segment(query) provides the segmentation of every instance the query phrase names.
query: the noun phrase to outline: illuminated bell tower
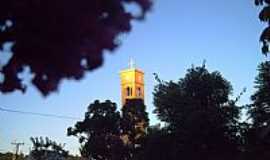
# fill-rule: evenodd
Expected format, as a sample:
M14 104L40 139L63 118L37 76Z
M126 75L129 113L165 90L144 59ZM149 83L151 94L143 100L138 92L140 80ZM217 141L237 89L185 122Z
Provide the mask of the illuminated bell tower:
M125 69L120 72L121 86L121 92L122 106L124 106L127 99L143 99L144 101L144 74L142 70L136 69L135 65L132 59L131 59L129 63L129 68L127 69Z

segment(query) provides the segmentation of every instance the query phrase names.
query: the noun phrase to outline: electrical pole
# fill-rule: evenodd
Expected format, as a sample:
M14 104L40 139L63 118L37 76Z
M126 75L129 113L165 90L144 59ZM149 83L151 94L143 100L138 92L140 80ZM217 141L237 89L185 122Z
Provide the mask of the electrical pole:
M13 154L12 160L17 160L18 155L20 147L20 146L24 145L24 143L20 143L15 141L15 142L10 143L13 145L15 145L15 154Z

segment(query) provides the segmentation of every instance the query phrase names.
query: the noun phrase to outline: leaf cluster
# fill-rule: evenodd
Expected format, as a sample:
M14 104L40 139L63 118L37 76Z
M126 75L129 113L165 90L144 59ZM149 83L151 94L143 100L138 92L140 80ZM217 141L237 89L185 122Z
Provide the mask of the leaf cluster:
M131 20L143 20L146 13L150 10L152 3L150 0L83 0L77 1L55 0L30 0L23 2L20 0L0 0L0 49L2 49L3 45L8 42L13 44L11 48L13 55L6 66L0 66L0 72L4 77L3 83L0 84L0 91L4 93L16 90L26 91L26 88L18 74L22 72L25 66L29 68L33 77L31 81L34 86L44 95L46 95L53 91L57 90L59 84L62 79L72 79L79 80L84 76L86 71L90 71L102 65L104 50L113 51L120 45L119 40L120 35L131 31ZM137 15L133 15L132 12L127 10L126 6L131 4L137 5L141 12Z
M232 158L234 154L238 152L238 144L240 143L239 126L240 108L229 97L232 92L232 85L217 71L209 73L204 64L202 66L189 68L184 78L180 78L177 82L171 81L168 82L162 81L158 77L158 83L155 88L153 93L154 97L154 102L155 108L154 113L156 113L159 119L166 124L165 135L161 136L165 144L169 144L173 146L168 152L171 159L178 159L180 155L185 159L206 159L204 158L214 159L219 157L223 154L224 158Z
M260 12L259 14L259 18L262 22L266 22L267 23L267 27L263 30L260 37L260 41L262 42L262 53L267 56L267 55L269 52L270 33L270 2L269 0L255 0L255 5L262 6L263 6L263 8Z
M86 113L83 121L78 121L72 129L72 127L68 128L68 136L77 136L81 145L81 152L82 156L91 159L105 160L108 159L117 160L126 159L130 159L134 157L134 153L138 147L134 144L140 145L140 141L144 135L144 130L149 122L148 115L145 111L145 105L141 99L133 99L131 100L127 100L127 103L123 106L122 111L122 116L118 110L116 104L108 100L104 102L95 101L94 103L90 104Z
M62 160L68 157L68 151L64 150L64 144L59 144L54 141L50 140L47 136L45 139L42 137L31 137L30 139L33 145L33 147L29 155L30 159L37 160L48 160L53 159L58 160Z

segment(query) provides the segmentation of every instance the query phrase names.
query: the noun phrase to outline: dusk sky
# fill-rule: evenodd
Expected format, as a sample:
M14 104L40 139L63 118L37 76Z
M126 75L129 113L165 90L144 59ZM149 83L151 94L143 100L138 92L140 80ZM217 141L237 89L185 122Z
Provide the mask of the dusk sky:
M248 90L241 98L239 104L245 104L250 102L249 97L254 91L254 79L257 74L257 65L265 58L260 52L259 36L264 26L258 19L259 8L255 6L253 0L225 0L221 1L213 0L167 0L156 0L152 10L147 16L145 21L133 23L133 28L129 35L122 36L122 44L114 53L104 53L104 65L93 72L88 73L82 81L65 80L61 83L58 92L51 94L45 98L31 85L25 94L18 92L6 94L0 94L0 105L5 108L24 111L70 116L79 118L78 120L83 119L87 106L95 100L98 99L102 101L108 99L117 103L120 109L120 86L119 71L128 67L128 62L131 56L135 61L136 66L145 72L145 95L147 110L150 114L151 124L158 123L152 111L154 107L152 93L156 83L154 79L153 73L158 73L161 79L166 80L177 80L185 75L186 69L190 68L192 64L197 65L201 65L206 59L206 66L211 72L217 70L232 84L234 91L232 97L236 97L245 86ZM73 153L78 153L79 144L75 137L67 137L66 133L67 128L74 125L77 120L51 118L13 113L0 112L0 152L12 151L14 146L10 144L14 140L26 142L22 150L27 153L32 143L28 140L32 136L46 136L60 143L66 143L66 148Z

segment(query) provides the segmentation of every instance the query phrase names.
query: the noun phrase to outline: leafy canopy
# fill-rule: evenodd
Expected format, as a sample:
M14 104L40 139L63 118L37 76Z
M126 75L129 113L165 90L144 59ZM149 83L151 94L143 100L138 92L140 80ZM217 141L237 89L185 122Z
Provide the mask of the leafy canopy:
M112 159L113 160L120 160L123 155L124 150L123 147L123 143L120 137L120 113L116 109L116 104L112 102L108 100L101 103L97 101L89 105L87 112L85 113L85 117L83 121L80 121L75 124L74 128L68 128L68 136L74 136L78 137L81 144L81 156L91 159L102 160Z
M260 42L261 40L263 46L262 47L262 53L266 55L269 54L269 50L270 34L270 1L268 0L255 0L255 5L262 6L263 6L263 8L260 12L259 15L259 19L263 22L267 23L267 27L265 28L261 34L260 38Z
M33 145L33 147L29 155L29 160L65 160L68 156L68 151L64 150L64 144L58 144L54 141L50 140L47 136L45 139L41 137L31 137L30 139Z
M33 76L32 83L44 96L50 92L56 90L60 81L65 78L78 80L82 78L86 71L90 71L100 66L103 61L103 54L105 50L113 51L119 44L119 35L126 33L131 31L131 20L143 20L145 15L151 6L151 0L82 0L76 1L56 0L30 0L26 1L16 0L0 0L0 50L6 42L13 42L12 51L13 55L8 63L4 66L0 66L0 73L4 75L4 81L0 85L0 91L4 93L16 90L20 90L24 91L26 88L18 74L21 73L24 67L29 67ZM135 4L142 11L137 15L132 14L132 12L127 10L126 5Z
M146 107L141 99L130 99L122 108L122 113L120 116L120 112L116 110L117 108L116 104L108 100L104 102L100 102L96 100L94 103L90 104L86 113L83 121L78 121L72 129L72 127L68 128L68 136L77 136L81 145L81 153L83 157L90 159L105 160L109 159L114 160L135 159L138 150L142 148L142 141L145 136L149 121L147 112L145 111Z
M172 159L177 159L178 155L186 159L214 159L219 159L222 157L225 159L230 159L236 155L233 154L238 153L238 144L240 139L238 122L240 110L235 104L235 100L230 100L229 97L232 91L231 84L217 71L211 73L206 69L205 65L198 67L193 67L187 70L187 74L176 82L172 81L167 82L161 80L156 76L158 83L155 87L153 94L154 94L154 102L155 108L154 113L156 113L159 119L165 123L167 132L167 136L161 136L164 144L171 144L173 149L169 150Z
M258 127L259 128L268 125L270 122L270 61L266 61L266 62L261 63L258 68L259 73L257 77L256 76L255 85L256 90L255 92L252 96L251 99L253 102L251 110L250 109L251 116L253 119L254 126Z

